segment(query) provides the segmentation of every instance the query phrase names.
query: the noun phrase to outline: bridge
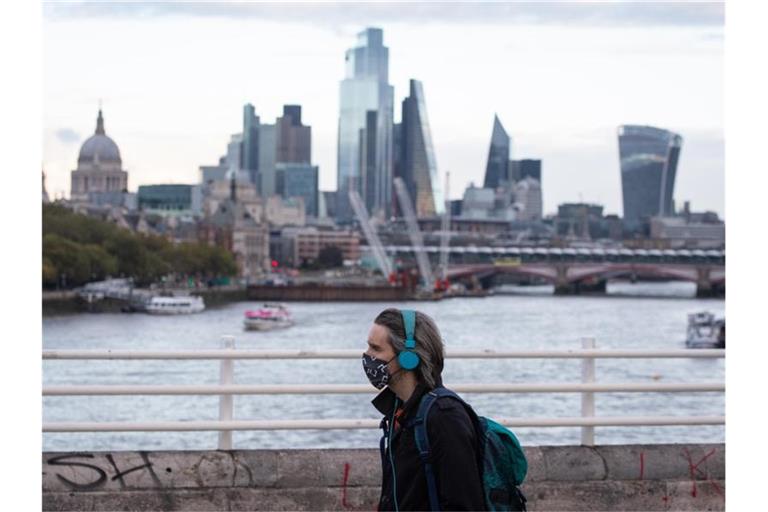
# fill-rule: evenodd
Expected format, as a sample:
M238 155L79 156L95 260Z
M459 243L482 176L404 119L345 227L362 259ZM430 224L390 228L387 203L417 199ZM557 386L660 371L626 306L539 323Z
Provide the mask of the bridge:
M721 250L668 250L581 248L524 247L469 247L448 247L450 264L446 273L450 281L478 279L484 288L490 288L498 276L513 275L554 284L556 294L605 293L607 280L617 278L687 281L697 283L697 297L725 296L725 252ZM415 250L409 246L389 246L384 249L392 256L403 259L411 257ZM427 246L423 250L436 261L440 251L438 246Z

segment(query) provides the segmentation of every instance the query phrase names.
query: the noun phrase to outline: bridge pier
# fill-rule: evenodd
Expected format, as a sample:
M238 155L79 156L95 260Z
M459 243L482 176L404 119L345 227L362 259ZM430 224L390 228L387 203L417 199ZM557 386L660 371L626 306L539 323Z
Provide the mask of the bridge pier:
M725 284L721 283L713 284L707 281L708 282L698 282L696 290L696 298L725 298Z
M712 281L711 270L709 267L701 267L697 269L697 281L696 298L702 298L725 297L725 281L715 283Z
M591 281L581 281L561 283L560 282L555 285L555 295L571 295L594 294L605 294L607 290L607 281L602 279Z

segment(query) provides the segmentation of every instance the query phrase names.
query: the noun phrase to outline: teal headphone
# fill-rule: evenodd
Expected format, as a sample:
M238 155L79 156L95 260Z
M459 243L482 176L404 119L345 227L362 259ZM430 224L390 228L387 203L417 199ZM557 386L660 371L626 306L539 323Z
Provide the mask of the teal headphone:
M413 310L401 310L402 317L405 331L405 348L398 356L398 362L401 368L405 370L412 370L419 366L420 360L419 356L415 351L416 343L414 335L416 320L416 312Z

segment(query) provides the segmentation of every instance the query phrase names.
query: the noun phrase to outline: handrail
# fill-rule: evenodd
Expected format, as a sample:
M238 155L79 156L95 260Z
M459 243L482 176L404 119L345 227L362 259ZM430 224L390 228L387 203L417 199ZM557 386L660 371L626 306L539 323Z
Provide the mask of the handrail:
M268 350L216 349L159 351L131 350L107 350L44 350L41 357L45 360L165 360L171 359L180 360L205 360L236 359L240 360L279 359L361 359L362 350ZM666 350L662 349L640 350L614 349L567 349L565 350L446 350L446 358L463 359L534 359L635 358L725 358L725 349L684 349Z
M43 431L51 433L78 432L130 432L153 431L202 431L287 430L297 430L366 429L380 428L380 419L323 419L317 420L305 419L303 420L242 420L220 421L216 420L200 421L136 422L52 422L45 425ZM725 425L724 416L704 416L606 417L517 418L503 418L494 420L504 425L512 427L578 427L601 426L642 426Z
M379 391L369 385L329 384L316 384L294 385L286 385L72 385L44 386L42 392L44 396L152 395L249 395L304 394L373 394ZM631 392L718 392L725 391L725 384L718 382L683 383L638 383L570 383L490 384L457 384L450 387L455 391L466 393L510 393Z
M49 385L43 387L42 396L184 395L218 395L220 404L219 419L207 421L110 422L49 422L43 424L43 432L184 431L219 431L219 449L232 449L232 430L324 429L354 429L378 427L379 421L369 419L232 420L232 396L237 395L337 394L369 394L377 391L369 385L342 384L236 384L232 381L234 360L269 360L360 359L362 350L235 350L232 336L224 336L225 349L187 350L46 350L41 354L44 360L215 360L221 361L219 383L207 385ZM725 358L725 349L665 350L594 349L594 339L584 339L582 349L546 350L448 350L446 356L455 359L580 359L582 363L582 379L580 383L557 382L535 383L469 383L453 385L452 389L464 393L581 393L582 411L581 417L535 418L504 418L496 420L510 427L581 427L583 445L594 445L594 426L725 425L725 416L642 416L614 417L594 415L594 393L641 392L725 392L725 383L709 381L689 382L628 382L600 383L594 382L595 359Z

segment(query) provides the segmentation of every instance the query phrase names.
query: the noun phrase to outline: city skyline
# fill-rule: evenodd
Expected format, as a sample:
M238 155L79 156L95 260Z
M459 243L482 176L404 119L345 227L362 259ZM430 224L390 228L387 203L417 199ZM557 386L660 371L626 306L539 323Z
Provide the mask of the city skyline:
M320 23L309 27L285 15L279 21L254 18L236 20L223 16L165 14L139 21L131 12L65 15L59 7L55 16L48 13L45 20L44 162L49 194L55 196L68 189L68 173L75 165L77 149L90 132L98 99L103 97L105 114L110 118L110 133L121 148L131 191L146 183L196 183L198 166L215 164L231 134L239 132L241 105L251 102L268 122L278 117L283 104L301 104L306 124L313 127L313 163L319 166L321 190L335 189L339 81L343 79L343 55L359 31L369 26L382 27L390 55L390 83L394 85L396 104L407 96L409 78L419 79L429 91L428 106L439 175L451 171L451 198L458 198L469 183L482 184L490 137L489 126L496 112L515 141L515 158L541 158L547 171L544 213L553 213L559 203L581 200L604 205L607 212L621 213L622 205L616 128L623 124L650 124L683 134L687 146L679 164L675 203L690 200L695 210L711 209L724 216L722 109L722 19L715 16L696 23L673 25L646 18L635 27L577 23L569 28L541 22L515 23L512 31L495 22L469 20L464 29L476 34L475 41L451 41L455 21L443 18L414 31L414 21L406 17L378 24L375 16L333 29ZM231 33L255 45L278 27L286 34L285 42L270 55L254 51L252 70L237 71L227 85L215 75L239 55L226 45L192 37L197 29L211 36ZM134 51L108 37L133 27L142 22L147 42L133 41ZM159 49L154 56L142 49L170 29L182 44ZM103 70L87 65L78 48L87 48ZM170 77L159 65L171 58L181 71ZM502 55L510 64L502 69L490 69L486 64ZM207 63L214 88L195 74ZM673 72L677 79L672 83L655 78ZM651 62L655 73L634 73ZM71 76L71 81L53 80L55 76ZM189 84L178 90L180 79Z

